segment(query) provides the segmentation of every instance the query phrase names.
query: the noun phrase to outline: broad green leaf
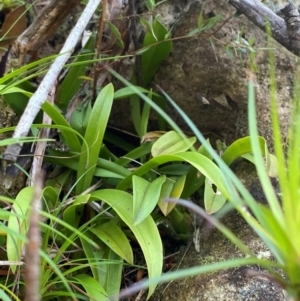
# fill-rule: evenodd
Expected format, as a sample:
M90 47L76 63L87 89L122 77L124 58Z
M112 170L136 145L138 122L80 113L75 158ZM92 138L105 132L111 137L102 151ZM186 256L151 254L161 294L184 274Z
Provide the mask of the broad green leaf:
M123 263L118 255L110 249L109 248L108 252L105 257L107 259L106 272L106 280L105 285L104 287L106 291L108 296L114 296L118 294L120 290L121 282L122 284L122 279ZM111 263L112 259L115 262ZM115 261L119 261L119 263L118 263Z
M0 296L1 300L6 301L12 301L12 299L6 294L4 290L6 290L8 294L12 297L14 297L14 300L19 301L21 300L11 291L2 284L0 284Z
M80 87L84 81L81 77L86 74L87 65L91 63L85 63L89 61L93 58L94 45L95 41L93 34L89 39L89 40L81 51L79 55L77 55L73 66L71 66L69 71L59 88L57 100L57 105L65 112L69 104L69 103L75 95L75 94L79 92Z
M136 131L137 135L140 137L142 136L141 129L141 103L138 95L136 94L135 94L130 97L130 108L131 112L132 122ZM132 80L132 84L137 85L136 80L134 77Z
M71 170L66 170L54 178L51 178L47 180L45 185L46 187L50 187L53 189L55 189L57 195L59 196L62 190L66 183L70 180ZM60 167L56 167L57 170ZM56 171L54 168L54 172Z
M151 107L148 103L144 103L144 105L142 111L141 117L140 134L141 136L145 135L147 131L149 118L150 114ZM152 98L152 91L149 91L148 96L151 100Z
M110 248L117 254L126 261L131 264L133 264L133 254L132 249L126 236L114 220L102 224L88 229L93 233L100 239Z
M156 157L160 155L164 155L177 153L185 151L189 149L193 146L196 141L196 138L194 137L183 139L179 134L174 131L169 131L158 139L158 140L154 142L153 147L152 145L151 153L153 157Z
M86 274L81 274L71 277L77 281L84 289L85 291L88 295L90 301L96 301L94 300L101 301L109 301L107 294L102 286L92 277Z
M181 195L185 184L186 176L184 175L180 177L171 177L166 180L162 187L160 197L158 204L162 212L166 217L170 212L175 206L177 204L173 202L165 202L164 199L167 198L172 198L179 199Z
M124 221L131 230L139 243L142 249L147 265L149 278L152 279L161 275L162 271L163 255L162 243L160 237L160 235L154 221L150 215L145 218L142 222L136 225L133 225L133 198L129 193L114 189L103 189L91 193L91 200L102 200L112 207L123 221ZM157 284L157 281L150 286L148 293L148 298L152 295Z
M186 182L189 185L185 185L182 193L181 198L185 199L189 197L197 191L204 183L205 178L204 175L199 172L199 170L194 167L190 166L190 168L187 174L186 175ZM202 144L198 150L198 154L199 153L207 157L208 159L212 159L211 155L206 149L203 144ZM210 145L209 139L205 142L209 145Z
M87 189L91 184L95 171L96 167L101 146L102 146L103 138L112 106L114 90L112 84L109 84L102 89L95 102L93 108L84 138L88 144L89 148L87 149L85 145L83 144L80 158L79 163L77 175L77 179L82 178L77 185L76 189L77 193L81 193Z
M202 30L207 30L213 28L221 19L222 21L223 16L219 15L215 15L217 16L212 17L205 21L202 27Z
M147 144L142 144L142 145L138 147L116 160L114 163L119 165L122 166L123 166L137 159L149 154L151 150L151 144L149 143Z
M100 158L98 158L97 162L97 166L95 170L94 176L103 177L111 177L123 179L131 173L128 169L119 165L114 162ZM78 158L80 157L78 153L64 153L52 150L48 150L52 157L45 158L45 161L64 166L76 171L78 170Z
M146 4L148 11L150 11L150 12L154 10L152 9L154 9L156 5L155 0L146 0L145 4Z
M33 93L31 92L29 92L25 90L18 87L11 86L4 90L5 85L2 85L0 86L0 95L3 95L13 93L21 93L28 97L29 98L31 97ZM1 91L2 90L3 88L3 91Z
M212 186L212 184L206 177L205 182L204 202L206 212L209 214L212 214L218 211L222 208L226 201L226 197L219 191L218 192L217 188L215 192Z
M106 21L106 25L107 23L109 27L114 36L115 36L116 40L116 45L121 48L124 48L124 43L122 39L121 34L118 29L113 23Z
M9 87L8 85L7 88L0 92L0 94L3 94L3 98L8 104L16 114L21 115L23 114L25 107L26 107L31 94L35 91L35 87L28 81L23 81L25 82L18 84L16 87L14 83L9 83ZM40 123L42 120L42 115L43 114L39 113L35 121L36 122ZM10 90L11 92L16 91L13 93L9 93ZM17 89L15 90L11 89L13 88ZM18 101L15 100L18 99Z
M66 143L71 149L73 151L75 151L80 152L81 148L81 144L78 138L79 134L71 128L70 124L67 121L61 112L54 106L52 106L49 102L45 102L42 106L43 111L51 118L56 125L61 126L60 131Z
M86 130L87 126L90 116L92 110L91 101L90 99L87 104L83 103L79 103L76 107L71 117L70 124L74 130L75 130L81 134L82 135L84 135Z
M198 27L198 30L201 30L203 26L203 10L201 10L199 15L197 23Z
M8 222L8 229L15 232L19 233L23 235L24 239L20 239L20 238L7 232L7 255L9 261L20 261L23 251L24 243L26 240L26 236L29 225L28 216L30 212L30 206L34 193L34 187L26 187L21 190L17 196L13 204L13 212L17 215L10 215ZM13 273L15 273L17 266L13 264L9 266Z
M80 213L83 205L87 203L89 201L90 195L88 194L84 195L80 195L76 197L72 205L68 206L64 211L63 216L63 220L69 224L70 225L76 228L78 227L80 216L78 213Z
M138 93L131 88L132 87L125 87L120 89L114 93L114 100L128 98L128 97L136 94ZM137 89L140 93L144 93L148 94L149 92L150 91L142 87L136 86L135 85L135 89ZM154 93L152 94L158 96L158 94Z
M142 69L141 73L143 78L142 79L143 86L146 88L156 73L161 64L169 55L171 51L172 47L172 42L169 40L165 42L165 37L168 33L168 30L157 20L155 20L152 25L152 29L147 32L143 43L143 47L152 46L149 50L141 54L141 58L142 64Z
M165 182L162 186L159 200L158 205L162 213L166 216L171 210L168 210L170 204L172 204L171 202L167 202L163 200L169 197L170 197L172 191L174 186L175 182L173 179L169 178L167 178Z
M229 165L238 158L244 155L252 152L251 145L250 137L244 137L235 141L229 146L227 148L224 152L222 156L223 161L228 165ZM259 139L259 143L262 151L265 153L265 148L266 142L264 138L262 137L258 137Z
M133 224L136 225L143 221L147 216L149 216L157 204L160 194L161 188L163 184L166 180L166 176L164 175L156 179L151 183L146 180L142 178L134 175L132 179L133 183Z
M95 261L98 256L97 251L95 251L95 248L84 239L81 237L79 237L80 241L84 254L85 257L89 263L91 272L94 279L101 284L100 282L99 271L99 267L97 266L95 266ZM91 234L87 231L86 230L85 235L91 238ZM100 262L102 259L102 257L97 259L99 259Z
M43 196L45 203L47 207L47 212L49 209L53 209L54 207L57 203L59 196L56 189L50 186L46 186L43 191Z
M168 165L164 166L158 168L157 171L160 174L165 174L169 176L178 176L187 175L191 168L189 165L187 165L180 163L173 163L172 165Z
M181 161L189 163L202 173L206 177L213 182L224 195L228 198L230 197L230 192L227 190L225 181L221 172L219 168L209 159L205 156L195 152L185 152L172 155L161 155L150 160L143 165L138 168L132 173L123 180L117 187L119 189L124 190L128 188L131 184L131 179L133 175L141 176L148 172L152 169L160 165L171 162L176 161Z
M148 32L147 32L143 42L143 48L151 47L146 51L141 54L141 79L140 79L142 87L147 87L153 78L164 59L166 59L170 53L172 48L172 42L169 40L165 42L165 37L168 33L167 29L157 20L153 23L152 20L152 15L147 22L141 18L141 22L146 26ZM133 123L136 131L140 138L144 134L145 130L144 127L142 130L141 117L141 107L140 100L138 95L132 95L130 98L131 114ZM136 86L138 82L135 72L132 78L131 83Z

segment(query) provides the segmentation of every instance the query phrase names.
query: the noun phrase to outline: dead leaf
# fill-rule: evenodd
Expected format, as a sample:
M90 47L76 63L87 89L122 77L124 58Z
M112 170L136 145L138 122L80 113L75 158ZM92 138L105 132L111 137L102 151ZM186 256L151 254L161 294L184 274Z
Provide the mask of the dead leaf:
M21 6L17 7L10 11L5 17L5 19L1 30L0 39L0 55L3 56L3 55L7 50L18 37L26 28L27 23L26 16L26 9L25 4Z

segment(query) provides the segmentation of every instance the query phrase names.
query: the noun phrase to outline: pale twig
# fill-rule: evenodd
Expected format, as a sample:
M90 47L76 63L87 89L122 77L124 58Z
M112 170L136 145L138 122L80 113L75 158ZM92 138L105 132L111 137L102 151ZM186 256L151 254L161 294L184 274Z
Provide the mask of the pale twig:
M26 290L25 301L40 301L40 262L39 251L41 244L42 239L40 229L40 220L41 202L42 192L43 186L44 176L41 171L36 174L36 178L34 179L35 185L35 190L33 198L31 204L31 211L29 221L29 228L27 233L28 241L26 245L26 265L25 270L26 278Z
M82 13L75 26L72 30L58 56L55 60L36 91L30 99L26 108L17 126L13 136L15 138L25 137L28 133L31 126L34 120L41 108L43 104L49 96L48 95L63 67L71 55L86 26L92 17L98 6L101 2L101 0L90 0ZM15 144L7 147L7 148L2 158L11 162L15 162L19 154L23 144Z
M35 185L35 181L31 180L36 178L36 174L40 172L42 166L45 150L47 145L47 141L38 141L36 147L32 164L31 169L29 180L30 181L30 185L28 186L33 186ZM50 128L42 128L39 134L39 138L48 138L50 132ZM51 90L48 101L52 106L54 103L55 93L56 89L56 85L54 85ZM43 119L43 124L47 124L51 125L52 121L50 117L45 113L44 112Z

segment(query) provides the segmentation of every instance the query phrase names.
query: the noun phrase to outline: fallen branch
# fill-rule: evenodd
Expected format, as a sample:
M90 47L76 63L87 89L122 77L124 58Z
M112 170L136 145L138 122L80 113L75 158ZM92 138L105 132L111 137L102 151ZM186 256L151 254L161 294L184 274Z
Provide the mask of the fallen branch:
M56 0L52 0L45 6L37 17L30 25L17 39L13 46L12 51L11 58L18 60L19 66L21 66L28 61L28 55L40 49L43 44L55 33L62 23L70 13L73 8L79 4L80 4L80 0L70 0L66 1Z
M26 108L15 130L13 137L16 138L26 137L34 120L47 98L49 93L60 73L63 67L71 55L84 30L97 8L101 1L102 0L90 0L82 13L75 26L72 30L58 56L53 63L45 77L43 79L36 91L30 99ZM19 154L22 147L21 143L8 146L3 155L3 159L11 162L15 162Z
M290 51L299 56L300 54L299 31L300 33L299 19L299 15L297 10L293 4L289 3L285 8L280 11L284 18L282 18L258 0L229 0L228 2L237 9L240 13L244 14L247 18L264 31L266 31L266 26L269 22L273 38L283 46Z

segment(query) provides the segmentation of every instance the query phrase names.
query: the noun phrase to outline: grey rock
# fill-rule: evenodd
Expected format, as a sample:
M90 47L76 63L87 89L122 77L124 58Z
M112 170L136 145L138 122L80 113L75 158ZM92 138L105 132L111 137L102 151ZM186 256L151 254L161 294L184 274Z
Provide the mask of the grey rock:
M187 34L197 27L197 21L202 8L206 19L220 14L225 20L234 14L235 10L226 1L208 0L203 6L203 1L168 0L158 6L156 13L159 13L167 26L172 28L174 40L172 54L162 65L153 83L161 86L171 97L189 116L201 131L208 136L215 136L229 143L240 137L248 134L247 113L247 89L250 66L249 61L249 50L243 42L255 37L255 43L254 47L256 52L255 64L257 68L255 81L256 93L256 102L259 131L272 146L271 122L269 113L270 103L269 89L270 85L269 66L269 55L267 49L267 38L265 34L243 16L231 19L221 26L222 21L214 28L198 37L186 38ZM272 45L275 49L276 64L277 94L280 121L284 138L287 132L296 65L298 58L273 40ZM132 129L128 103L124 101L122 105L119 101L114 108L114 115L111 120L112 125L128 130ZM183 130L189 130L185 123L175 110L169 107L167 112ZM159 129L154 115L153 114L150 124L152 130ZM232 58L226 53L225 48L232 49Z

